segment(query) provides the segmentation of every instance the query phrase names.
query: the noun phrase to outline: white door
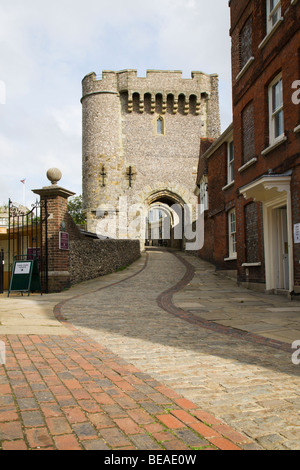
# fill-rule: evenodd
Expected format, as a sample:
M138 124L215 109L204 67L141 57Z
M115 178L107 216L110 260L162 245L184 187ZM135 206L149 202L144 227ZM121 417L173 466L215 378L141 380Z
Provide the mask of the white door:
M278 255L277 266L277 288L282 289L289 290L289 262L288 239L287 211L286 205L278 209L277 210L277 251Z

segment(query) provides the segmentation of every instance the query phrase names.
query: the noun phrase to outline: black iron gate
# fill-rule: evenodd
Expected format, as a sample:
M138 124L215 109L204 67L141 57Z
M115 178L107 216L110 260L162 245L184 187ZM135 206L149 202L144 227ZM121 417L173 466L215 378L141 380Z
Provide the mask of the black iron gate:
M36 257L41 280L42 291L48 293L48 254L47 231L47 221L48 217L46 200L36 202L29 211L15 205L9 199L8 228L8 250L7 257L9 277L12 269L13 261L18 258L30 260Z

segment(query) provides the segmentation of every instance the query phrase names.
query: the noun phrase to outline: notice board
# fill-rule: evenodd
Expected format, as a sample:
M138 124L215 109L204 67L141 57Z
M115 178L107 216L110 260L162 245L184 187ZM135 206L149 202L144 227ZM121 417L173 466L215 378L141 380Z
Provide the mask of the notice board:
M40 278L37 261L35 257L32 259L21 260L14 259L11 275L10 286L9 285L8 297L11 291L15 291L23 293L27 291L29 296L31 292L38 291L42 293Z
M62 250L69 250L69 234L65 232L59 232L59 249Z

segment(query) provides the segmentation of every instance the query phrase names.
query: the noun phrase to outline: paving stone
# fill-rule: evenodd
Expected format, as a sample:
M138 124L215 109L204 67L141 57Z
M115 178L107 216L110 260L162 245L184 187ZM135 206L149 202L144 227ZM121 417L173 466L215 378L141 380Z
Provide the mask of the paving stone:
M62 417L53 417L46 419L46 422L48 427L51 434L52 435L62 435L71 433L71 428L69 423L66 418Z
M78 424L73 424L72 427L79 439L83 440L86 439L94 439L98 437L97 431L95 429L90 423L76 423Z
M28 398L17 398L17 400L18 406L21 411L24 410L36 410L38 409L38 405L35 399Z
M179 439L180 439L191 447L205 447L209 446L209 442L205 439L201 439L197 434L193 432L189 429L183 429L175 431L175 433Z
M39 411L26 411L21 413L21 415L24 426L29 427L35 427L42 426L45 424L44 419L42 415Z
M124 446L129 445L131 444L130 440L119 430L115 428L108 428L106 429L102 429L101 428L100 433L105 442L110 446L115 448Z
M280 450L286 448L283 444L284 444L284 438L281 436L277 434L269 434L271 435L263 436L257 439L258 443L258 444L262 445L264 449L271 450Z
M69 451L76 450L82 450L81 446L78 442L76 438L73 434L68 434L70 435L55 436L54 439L55 445L57 450L65 450Z
M110 448L106 445L104 441L100 439L96 439L98 440L84 441L83 444L85 450L101 451L106 450L110 450Z
M31 428L26 430L26 435L30 448L34 449L47 447L52 446L52 440L46 427L43 427L39 428Z
M161 450L162 448L163 447L159 446L158 442L153 439L149 436L145 434L143 435L134 435L130 437L131 440L134 444L138 450Z
M23 434L21 426L21 424L17 422L9 422L5 423L1 423L0 430L0 442L3 441L10 440L14 440L23 438Z

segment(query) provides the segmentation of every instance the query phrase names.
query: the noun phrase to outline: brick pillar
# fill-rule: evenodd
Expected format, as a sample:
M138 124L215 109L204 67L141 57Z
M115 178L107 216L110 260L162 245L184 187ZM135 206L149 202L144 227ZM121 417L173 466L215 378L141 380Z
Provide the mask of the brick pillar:
M59 243L59 236L60 232L66 233L67 220L68 216L68 210L67 206L69 197L74 195L74 193L56 184L61 177L60 171L56 169L52 169L47 172L47 175L52 184L41 189L33 190L34 193L39 195L42 201L47 200L48 221L47 226L48 262L48 292L60 292L65 288L70 286L69 259L69 250L60 248Z

